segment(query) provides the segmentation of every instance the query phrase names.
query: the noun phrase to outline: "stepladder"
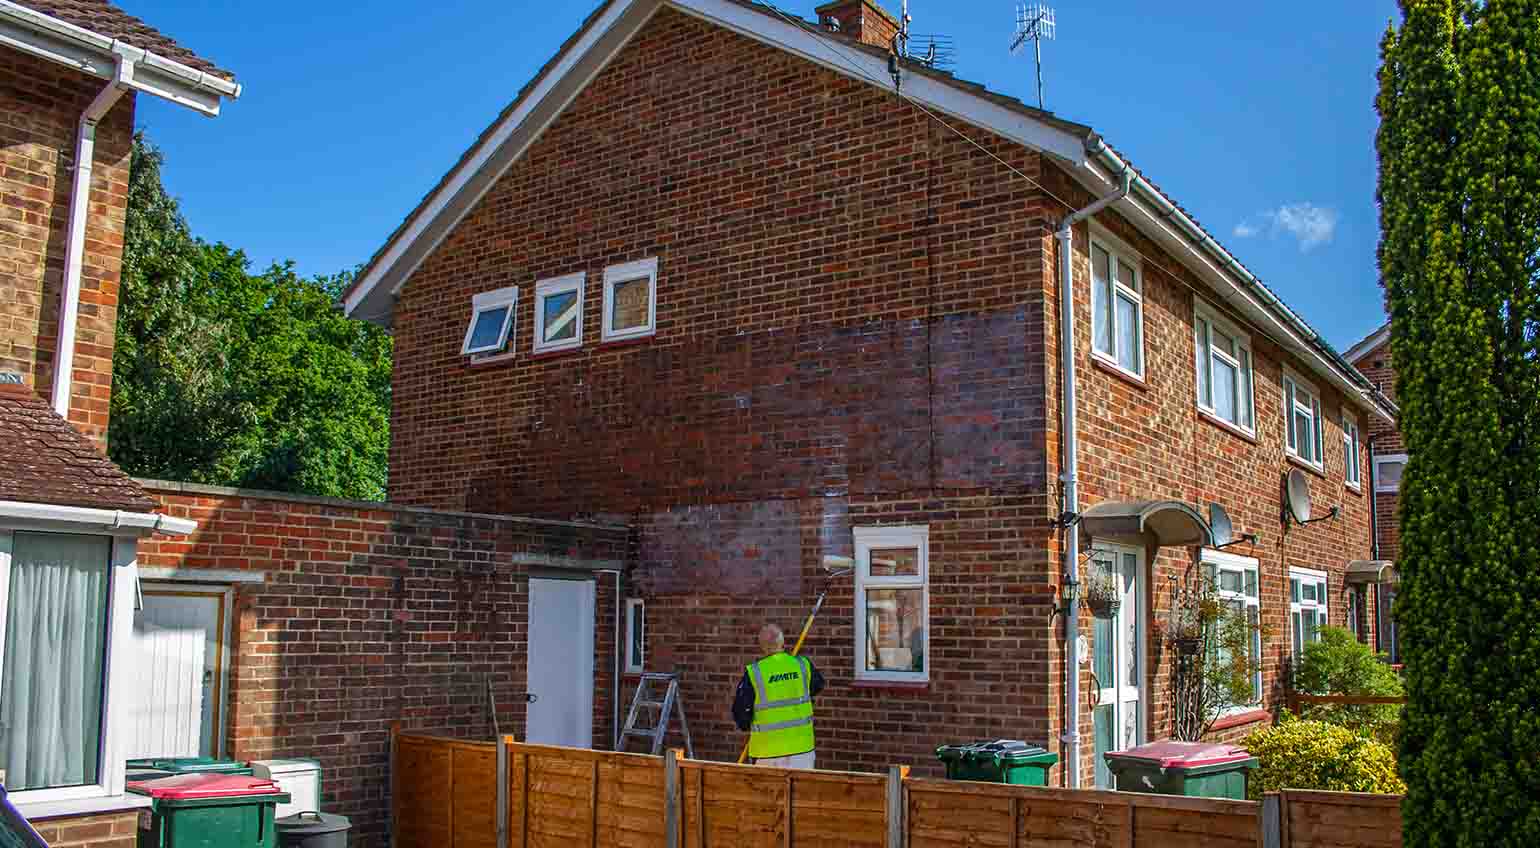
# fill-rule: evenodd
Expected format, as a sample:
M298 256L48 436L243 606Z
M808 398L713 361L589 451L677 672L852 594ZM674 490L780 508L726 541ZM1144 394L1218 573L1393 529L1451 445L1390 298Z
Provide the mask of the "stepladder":
M678 675L673 673L643 673L640 679L619 741L620 750L625 751L633 738L647 742L649 754L658 755L662 753L671 717L677 719L684 742L687 757L693 758L693 747L680 693Z

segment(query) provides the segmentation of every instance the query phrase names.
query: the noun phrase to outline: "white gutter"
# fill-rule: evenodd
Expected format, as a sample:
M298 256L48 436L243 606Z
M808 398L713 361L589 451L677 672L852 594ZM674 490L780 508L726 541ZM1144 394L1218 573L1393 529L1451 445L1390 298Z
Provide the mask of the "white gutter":
M158 514L99 509L13 501L0 501L0 522L46 522L95 527L111 530L131 530L142 536L160 533L185 536L193 533L199 525L194 521Z
M61 297L51 399L53 410L64 419L69 420L75 341L87 222L90 214L90 196L97 126L129 88L136 67L132 61L121 58L116 66L114 78L85 109L80 118L74 152L74 173L70 197L63 286Z
M1132 169L1125 167L1120 188L1080 210L1072 212L1063 219L1057 232L1060 278L1059 293L1061 322L1059 344L1061 357L1062 461L1064 548L1063 598L1065 606L1065 716L1062 737L1069 788L1078 788L1080 784L1079 739L1079 696L1080 682L1078 604L1079 529L1074 520L1079 515L1076 392L1076 357L1073 270L1073 226L1127 196L1131 190Z

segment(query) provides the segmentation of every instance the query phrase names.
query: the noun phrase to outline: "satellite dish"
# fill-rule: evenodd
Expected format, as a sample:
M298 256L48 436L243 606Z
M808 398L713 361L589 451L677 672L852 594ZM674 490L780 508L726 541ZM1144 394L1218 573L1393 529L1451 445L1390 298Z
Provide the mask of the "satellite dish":
M1311 502L1308 481L1304 473L1298 469L1291 469L1286 477L1285 492L1286 501L1289 509L1296 521L1302 524L1311 521Z
M1227 513L1219 503L1209 503L1209 520L1214 548L1222 548L1234 542L1233 524Z

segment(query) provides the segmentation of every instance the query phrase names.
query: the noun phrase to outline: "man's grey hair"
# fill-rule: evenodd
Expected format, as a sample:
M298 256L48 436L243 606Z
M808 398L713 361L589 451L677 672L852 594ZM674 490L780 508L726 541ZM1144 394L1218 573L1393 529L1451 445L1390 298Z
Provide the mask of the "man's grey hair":
M761 650L766 655L779 652L784 649L784 633L777 624L766 622L759 631L758 639Z

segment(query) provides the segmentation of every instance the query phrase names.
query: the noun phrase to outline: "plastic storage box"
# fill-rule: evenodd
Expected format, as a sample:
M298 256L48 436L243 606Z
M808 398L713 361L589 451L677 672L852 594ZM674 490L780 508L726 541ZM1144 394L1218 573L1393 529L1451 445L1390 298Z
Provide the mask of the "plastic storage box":
M255 760L250 763L253 776L271 780L292 797L288 803L279 805L276 814L280 819L302 812L312 812L320 810L321 790L321 766L315 759L291 759Z
M151 797L153 803L147 819L141 819L137 848L276 848L275 806L290 799L271 781L247 776L219 774L185 774L171 777L128 784L129 791Z
M947 768L947 778L951 780L968 780L1031 786L1047 786L1047 771L1059 761L1057 755L1019 740L987 740L972 743L940 746L936 751L937 757Z
M1242 748L1228 744L1181 742L1168 740L1148 744L1131 749L1104 753L1104 759L1119 791L1246 800L1249 772L1257 767L1257 760Z

